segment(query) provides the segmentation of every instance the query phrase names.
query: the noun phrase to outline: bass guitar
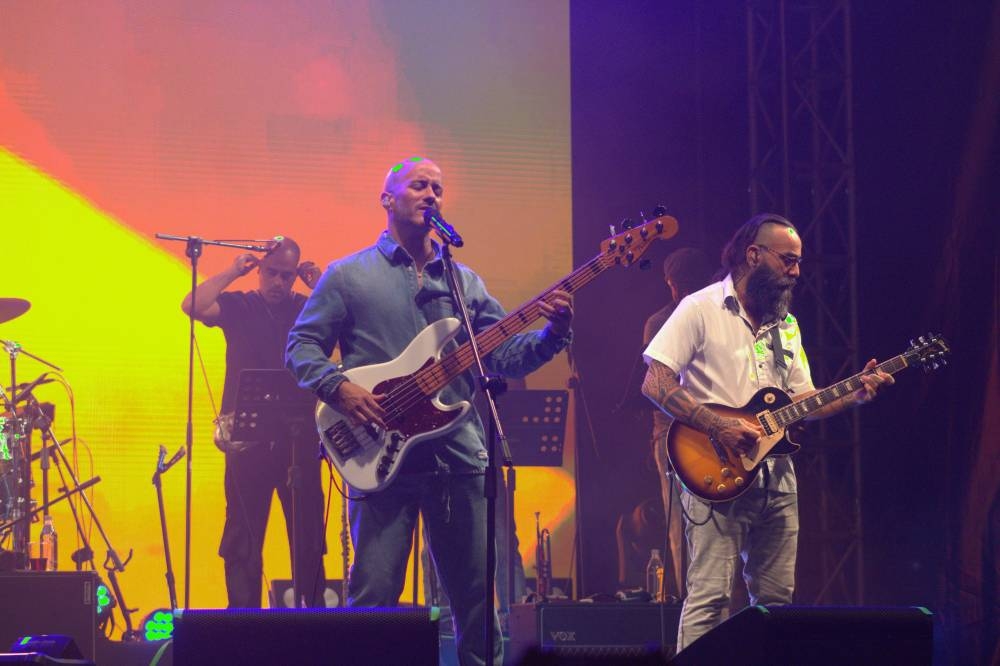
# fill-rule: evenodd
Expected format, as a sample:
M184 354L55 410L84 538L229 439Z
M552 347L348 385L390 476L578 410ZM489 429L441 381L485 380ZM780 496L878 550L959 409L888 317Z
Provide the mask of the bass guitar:
M813 412L862 388L860 373L795 402L779 388L762 388L742 407L707 404L707 408L723 418L736 418L759 425L765 433L751 451L744 453L710 438L707 434L677 420L672 422L667 435L667 450L670 461L686 490L707 502L721 502L735 499L751 487L765 458L772 456L793 454L802 448L786 436L788 426L806 417ZM893 374L911 366L920 366L929 371L944 365L950 350L942 336L929 334L911 342L910 350L878 365L875 369Z
M432 323L420 332L400 355L391 361L350 369L344 372L348 380L376 394L387 394L381 404L387 415L385 430L370 425L354 426L347 416L324 402L318 404L315 412L316 424L325 453L349 485L361 492L381 491L393 481L407 453L420 442L440 436L457 427L472 405L466 400L447 406L438 399L439 393L448 383L473 366L474 360L469 341L442 356L443 347L458 334L462 324L455 318L445 318ZM488 354L514 335L526 329L541 317L540 303L549 302L552 290L561 289L571 295L609 268L634 264L654 240L670 238L678 232L677 221L658 208L654 219L624 230L601 243L599 254L539 295L475 336L482 355Z

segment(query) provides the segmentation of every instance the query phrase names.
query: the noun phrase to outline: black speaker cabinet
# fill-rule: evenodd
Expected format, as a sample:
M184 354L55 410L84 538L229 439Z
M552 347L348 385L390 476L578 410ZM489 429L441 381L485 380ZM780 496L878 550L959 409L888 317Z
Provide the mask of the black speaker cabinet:
M95 657L96 622L96 593L98 578L96 572L45 572L20 571L0 573L0 651L7 651L18 638L29 635L44 634L62 634L72 638L85 658L93 661Z
M690 644L669 663L673 666L684 666L736 661L742 666L782 664L806 664L822 666L906 664L910 666L931 666L933 653L933 621L931 612L923 608L750 606Z
M369 608L347 608L343 609L272 609L190 610L178 611L175 617L173 652L175 664L187 666L217 666L221 664L306 665L410 664L416 666L436 666L438 662L437 609Z
M509 618L511 654L516 660L533 648L566 656L596 657L605 656L624 657L658 653L670 656L674 651L680 607L675 605L647 603L616 603L549 602L536 604L520 604L512 606Z

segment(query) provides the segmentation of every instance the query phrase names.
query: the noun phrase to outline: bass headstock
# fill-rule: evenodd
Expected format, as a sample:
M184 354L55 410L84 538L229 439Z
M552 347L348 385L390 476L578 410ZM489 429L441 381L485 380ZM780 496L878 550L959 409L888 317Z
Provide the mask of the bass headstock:
M910 348L904 355L909 365L920 365L926 373L947 365L947 358L950 354L950 348L946 340L939 334L929 333L925 336L921 336L915 340L910 340Z
M679 227L677 220L673 217L666 214L665 207L657 206L653 211L654 218L647 220L643 217L642 223L635 223L627 219L622 222L620 231L616 234L613 228L611 237L603 241L600 247L603 254L614 258L615 263L626 266L630 266L640 258L654 241L661 239L668 239L677 234Z

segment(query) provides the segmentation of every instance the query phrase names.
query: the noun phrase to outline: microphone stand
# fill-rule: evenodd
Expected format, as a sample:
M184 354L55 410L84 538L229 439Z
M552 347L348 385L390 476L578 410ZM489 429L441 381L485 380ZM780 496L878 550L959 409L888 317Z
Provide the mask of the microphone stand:
M495 640L493 624L496 613L495 587L496 573L496 502L498 469L496 463L495 441L500 442L505 467L512 467L511 453L500 421L495 398L504 391L506 384L501 376L487 375L476 339L463 294L454 269L450 248L452 235L437 231L442 243L442 255L444 270L452 296L461 316L462 323L467 333L479 376L479 388L485 395L489 410L490 420L487 439L487 465L484 481L484 494L487 504L485 605L484 626L487 664L493 665L495 652Z
M187 385L187 418L185 435L186 465L185 506L184 608L190 608L191 522L192 515L193 427L192 415L193 409L194 350L195 342L195 314L197 303L196 295L197 287L197 263L205 245L211 245L262 252L267 252L270 248L264 246L218 240L208 240L193 236L180 236L156 233L154 237L163 240L186 242L185 254L190 259L191 273L191 309L189 313L189 343Z
M156 490L166 565L166 571L165 575L170 603L171 611L177 610L177 602L175 582L167 528L161 478L185 453L185 448L181 448L170 462L165 461L167 450L161 443L159 451L157 466L152 479L152 483Z

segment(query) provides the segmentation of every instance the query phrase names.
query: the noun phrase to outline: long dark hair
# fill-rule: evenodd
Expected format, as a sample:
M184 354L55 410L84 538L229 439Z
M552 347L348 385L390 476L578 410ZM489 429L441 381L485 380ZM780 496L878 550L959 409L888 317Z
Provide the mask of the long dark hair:
M797 232L796 228L789 220L782 216L774 213L762 213L751 218L738 228L732 237L722 250L721 261L724 272L732 273L735 279L739 278L746 263L746 249L753 244L760 229L764 225L770 223L787 227Z

